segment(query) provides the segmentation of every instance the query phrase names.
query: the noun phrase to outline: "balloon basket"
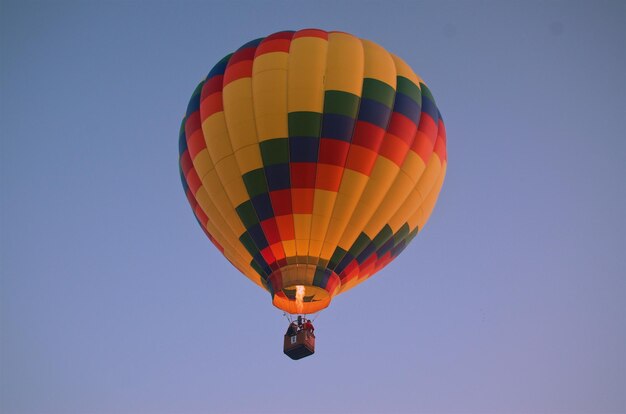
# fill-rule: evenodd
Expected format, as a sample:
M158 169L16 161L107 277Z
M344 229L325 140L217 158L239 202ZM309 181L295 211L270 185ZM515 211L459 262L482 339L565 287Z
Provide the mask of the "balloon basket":
M303 330L294 335L284 335L284 353L292 359L297 360L314 354L315 348L315 337L313 333L305 330Z

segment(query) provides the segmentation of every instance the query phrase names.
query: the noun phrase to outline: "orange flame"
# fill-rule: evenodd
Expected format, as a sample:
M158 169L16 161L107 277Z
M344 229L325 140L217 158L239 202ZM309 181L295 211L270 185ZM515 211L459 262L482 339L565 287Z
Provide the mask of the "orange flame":
M296 301L297 313L301 314L304 312L303 311L305 288L303 285L296 285Z

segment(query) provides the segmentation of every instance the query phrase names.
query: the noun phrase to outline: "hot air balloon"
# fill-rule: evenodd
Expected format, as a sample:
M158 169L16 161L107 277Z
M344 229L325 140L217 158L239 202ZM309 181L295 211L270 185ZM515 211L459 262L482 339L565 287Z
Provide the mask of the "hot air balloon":
M180 172L184 191L200 226L217 249L243 274L271 295L273 305L290 314L313 314L329 306L334 297L349 290L378 272L398 256L424 226L434 207L444 180L447 164L445 126L429 88L404 61L375 43L346 33L307 29L280 32L249 42L217 62L192 93L179 133Z

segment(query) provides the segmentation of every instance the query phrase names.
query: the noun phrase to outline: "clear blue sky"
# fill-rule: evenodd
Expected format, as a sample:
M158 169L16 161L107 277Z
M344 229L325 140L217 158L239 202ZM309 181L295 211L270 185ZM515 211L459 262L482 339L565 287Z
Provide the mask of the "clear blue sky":
M1 413L259 413L279 412L342 413L626 413L626 5L623 1L415 2L410 1L90 2L2 0L0 7L1 108L0 409ZM449 162L448 175L437 207L428 225L403 254L380 274L335 301L316 321L317 353L296 363L281 354L285 320L266 294L236 272L210 244L194 220L181 189L177 168L178 126L193 88L217 60L247 41L281 30L308 27L346 31L377 42L405 59L430 85L447 125Z

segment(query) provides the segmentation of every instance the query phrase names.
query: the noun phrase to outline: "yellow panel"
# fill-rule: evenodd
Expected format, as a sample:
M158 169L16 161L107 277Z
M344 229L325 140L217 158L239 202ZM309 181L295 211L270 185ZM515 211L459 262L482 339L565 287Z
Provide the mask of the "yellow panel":
M258 135L260 141L276 138L288 137L287 98L287 74L286 70L273 70L254 74L252 79L255 117ZM254 64L256 68L257 61L265 56L274 55L270 53L255 59ZM280 53L282 56L287 54Z
M233 150L236 151L245 146L258 142L254 114L252 99L252 83L251 78L242 78L225 85L223 92L223 98L224 110L228 132Z
M198 191L196 197L198 203L202 206L204 211L210 218L207 224L207 229L210 233L224 249L229 249L234 252L236 252L233 246L239 243L233 232L226 224L223 218L216 210L207 192L203 188L202 191ZM237 255L239 261L249 262L252 257L248 254L242 255Z
M225 225L224 229L229 228L231 233L235 233L233 237L238 238L242 231L243 226L238 218L236 222L232 222L227 219L226 215L228 211L235 211L227 197L221 182L217 174L216 170L211 170L206 176L202 178L203 187L205 188L215 206L215 212L211 212L210 218L218 217L219 218L214 220L218 226ZM226 230L221 231L226 234Z
M388 159L382 156L378 156L375 162L373 169L371 173L371 179L378 180L385 180L391 182L395 177L399 169L398 165L397 165Z
M349 220L349 218L353 213L359 200L358 194L339 193L335 203L334 209L331 217L338 219L343 220Z
M235 156L240 170L240 174L242 175L250 171L263 167L259 145L257 143L244 147L235 152Z
M308 246L308 241L310 237L310 229L312 218L310 214L294 214L294 227L295 231L296 245L297 255L301 256L305 256L307 254Z
M386 50L375 43L367 40L361 39L364 49L365 55L364 77L376 79L388 84L395 90L396 88L396 68L391 56Z
M338 193L331 191L319 189L315 189L314 194L314 199L313 214L315 215L326 216L330 217L333 211L333 207Z
M412 230L417 226L422 230L433 210L435 206L445 178L447 167L447 163L444 162L437 180L432 190L425 199L417 214L409 220L409 225Z
M320 240L315 240L313 239L309 241L309 246L308 251L309 249L309 256L314 257L319 257L322 247L322 241Z
M432 187L435 185L436 181L440 174L441 166L441 162L437 154L433 153L430 158L427 165L425 170L417 184L416 188L422 195L426 195L430 193Z
M241 179L241 172L239 171L239 167L235 157L232 155L223 159L216 164L216 170L220 179L221 183L225 184L233 181L237 179L237 178Z
M412 81L416 85L420 88L420 82L423 82L421 78L414 73L410 66L405 63L402 59L395 55L391 54L397 70L397 75L404 77Z
M428 162L416 185L412 189L408 197L398 210L389 221L389 224L394 233L415 214L425 198L435 183L441 168L439 158L434 152Z
M232 206L238 206L249 199L249 195L245 186L243 182L240 178L238 178L229 182L223 183L224 188L227 194Z
M286 257L295 257L296 255L296 245L294 240L289 240L287 241L283 241L283 249L284 247Z
M276 51L276 52L266 53L254 58L252 71L253 73L253 78L260 73L271 70L279 69L286 70L288 66L289 54L285 52Z
M325 239L325 243L320 257L324 258L329 259L338 243L339 240L345 229L348 224L348 220L343 220L332 217L330 221ZM327 250L327 245L333 246L332 250L329 254Z
M323 241L325 237L327 231L327 227L330 222L331 216L327 215L319 216L321 215L313 215L312 217L311 232L310 236L312 240Z
M212 162L215 164L233 152L230 142L226 125L225 117L223 112L218 112L209 117L202 123L202 127L206 145L211 157Z
M405 159L401 168L415 184L417 183L424 170L426 165L422 159L418 154L413 151L408 151L407 155Z
M231 208L231 209L227 210L224 216L227 222L233 227L235 234L242 235L246 230L240 220L238 215L235 210ZM247 252L247 251L240 243L235 247L239 250Z
M328 42L324 39L313 37L302 37L291 41L289 61L288 84L288 112L301 111L310 111L322 113L323 108L324 92L324 79L326 64L326 59Z
M360 39L345 33L330 33L328 41L328 61L326 71L325 90L338 90L351 93L360 97L362 88L364 67L364 53L362 44Z
M363 174L346 168L343 174L342 179L338 193L352 195L356 194L356 195L360 196L360 192L364 189L369 177Z
M200 178L204 177L210 170L214 169L214 165L211 159L207 149L202 149L196 156L193 160L194 169L195 169L197 173Z
M379 205L374 214L365 227L364 232L372 239L379 233L389 220L401 207L405 202L415 185L412 180L404 171L400 171L395 180L391 188Z

